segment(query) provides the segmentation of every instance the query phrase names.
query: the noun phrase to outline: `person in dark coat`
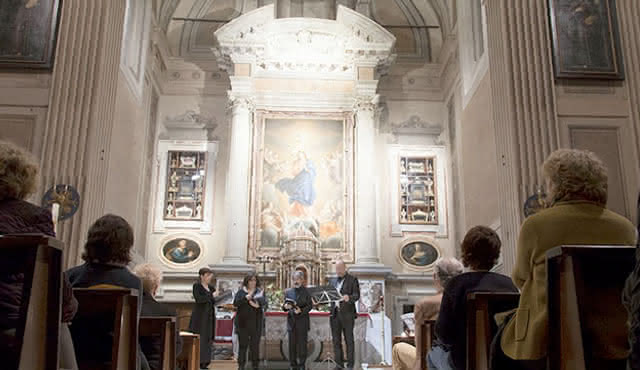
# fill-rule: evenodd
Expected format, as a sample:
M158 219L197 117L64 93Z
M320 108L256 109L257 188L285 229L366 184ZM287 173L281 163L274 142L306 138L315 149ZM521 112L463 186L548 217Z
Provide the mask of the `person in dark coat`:
M628 360L628 370L640 370L640 244L636 248L636 265L634 270L627 280L623 294L623 302L629 314L629 340L631 351ZM640 220L640 197L638 199L638 219ZM636 229L640 235L640 221Z
M217 295L214 287L210 285L214 273L208 268L204 267L199 270L199 280L193 284L193 295L195 302L188 329L192 332L200 335L200 367L204 369L207 368L211 361L211 347L212 343L215 338L215 298Z
M343 260L336 261L336 268L337 278L331 279L330 284L336 288L342 296L342 300L338 305L332 303L331 308L330 323L334 348L335 361L339 369L343 367L344 362L342 342L343 335L346 344L347 356L347 369L353 369L355 360L354 325L357 317L356 304L360 297L360 289L358 279L346 272L346 266Z
M133 230L127 221L119 216L108 214L99 218L89 229L82 257L84 264L71 268L66 272L73 288L89 288L100 285L110 285L137 290L139 295L138 300L138 318L142 308L140 293L144 291L141 280L127 269L126 265L131 261L130 253L134 240ZM96 369L110 366L113 325L111 320L96 319L91 321L75 319L71 328L76 353L80 355L86 360L93 361ZM148 369L147 362L139 349L138 354L141 369Z
M291 370L304 370L307 357L307 352L308 332L310 329L310 318L309 314L313 306L311 296L304 284L304 273L301 271L294 271L293 276L294 287L285 291L285 302L282 309L288 313L287 322L287 327L289 339L289 358Z
M177 317L176 310L170 306L159 302L155 300L156 293L162 281L162 273L159 268L149 263L137 265L134 269L134 273L142 280L143 286L142 317ZM151 370L161 370L161 358L164 344L161 336L158 332L158 335L146 336L140 336L140 343L141 349L146 358ZM182 346L182 341L179 335L178 328L176 325L175 339L176 339L175 349L176 355L181 352Z
M4 141L0 141L0 235L17 234L41 234L55 238L52 214L47 210L30 203L24 200L36 190L37 178L39 169L35 159L25 151L14 145ZM14 350L15 332L21 304L24 275L20 270L23 266L15 266L14 261L2 260L0 264L0 358L5 359L5 365L9 367L9 362L18 361ZM66 368L77 368L75 355L68 331L67 325L73 318L77 310L78 302L74 297L67 276L63 274L63 291L60 366ZM8 352L4 353L5 348Z
M238 363L238 369L244 369L246 362L248 348L249 350L249 356L254 370L259 369L259 347L260 339L263 327L263 314L267 305L267 301L264 292L260 287L260 281L255 273L251 273L243 279L243 287L236 293L233 303L237 310L234 323L239 342Z

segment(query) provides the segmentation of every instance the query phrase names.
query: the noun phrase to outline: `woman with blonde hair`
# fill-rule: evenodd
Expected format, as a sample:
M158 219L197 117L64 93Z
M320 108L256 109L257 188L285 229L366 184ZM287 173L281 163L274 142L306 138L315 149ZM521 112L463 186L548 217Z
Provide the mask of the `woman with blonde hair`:
M0 140L0 235L7 234L41 234L52 237L55 235L51 213L45 209L27 202L25 199L35 192L37 187L39 167L35 159L29 153L13 144ZM25 275L18 271L23 266L15 266L13 261L1 261L0 269L0 356L11 362L16 354L4 353L5 349L11 351L14 338L10 333L14 333L22 300L21 292ZM66 274L63 281L63 293L61 339L61 352L60 361L61 367L69 369L77 368L74 350L67 325L75 315L78 303L73 296Z
M549 207L527 218L521 227L516 252L516 263L512 273L513 282L521 291L518 309L507 321L494 341L492 362L494 369L546 369L548 333L546 252L552 248L563 245L636 245L636 230L629 220L611 211L606 209L608 184L607 170L599 158L591 152L571 149L562 149L554 152L547 158L542 167ZM594 349L593 357L601 359L616 359L619 354L626 353L627 343L618 343L614 340L609 346ZM587 320L586 324L591 332L601 333L607 329L596 320Z

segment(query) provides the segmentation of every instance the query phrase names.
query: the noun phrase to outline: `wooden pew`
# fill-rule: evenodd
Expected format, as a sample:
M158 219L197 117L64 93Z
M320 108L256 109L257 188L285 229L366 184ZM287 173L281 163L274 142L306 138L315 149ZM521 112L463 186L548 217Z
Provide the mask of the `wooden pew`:
M3 276L15 274L24 274L21 296L22 300L15 335L3 335L2 341L8 342L2 344L4 348L0 348L2 367L8 369L58 369L58 354L61 313L62 261L62 243L52 238L39 235L5 235L0 237L0 252L2 256L0 263L0 270Z
M176 366L176 317L168 316L141 316L139 324L139 333L141 339L144 337L158 337L159 342L162 343L162 350L160 358L160 368L164 370L175 370Z
M568 369L574 370L597 369L625 369L626 348L628 348L627 312L621 302L621 297L626 278L633 271L635 247L618 246L561 246L547 252L547 268L549 327L549 370ZM603 349L612 354L611 359L604 359Z
M182 370L200 370L200 339L199 334L188 333L186 332L181 332L180 337L182 338L183 344L181 353L177 356L178 368Z
M115 288L95 289L75 288L74 294L79 303L79 309L70 327L79 366L79 370L90 369L135 370L137 363L138 334L138 292L134 289ZM105 367L106 362L109 366Z
M467 294L467 333L466 342L467 364L467 370L489 370L490 345L497 330L497 326L494 319L495 314L517 308L520 295L516 293L476 292Z

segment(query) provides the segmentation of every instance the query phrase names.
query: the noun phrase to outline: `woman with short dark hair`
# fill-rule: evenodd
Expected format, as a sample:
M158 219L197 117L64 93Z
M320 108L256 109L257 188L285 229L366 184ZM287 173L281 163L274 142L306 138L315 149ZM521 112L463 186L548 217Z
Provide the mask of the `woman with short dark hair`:
M427 357L428 366L429 370L464 370L466 366L466 304L467 294L473 292L517 292L516 288L508 277L490 271L496 264L500 255L501 243L500 238L494 230L484 226L476 226L469 230L465 236L461 246L463 264L468 271L451 278L445 287L435 330L437 338L436 345L429 353Z
M247 351L249 348L249 356L254 370L259 368L259 345L263 324L263 313L266 308L267 302L264 292L260 287L260 281L257 275L253 272L244 277L243 286L236 294L233 305L237 308L237 313L234 320L234 326L238 335L239 345L238 361L239 369L244 369L247 357Z
M192 332L200 335L200 367L205 370L211 362L211 345L215 338L215 305L216 289L210 285L213 278L213 271L206 267L202 267L198 273L199 279L193 285L193 295L195 302L188 329Z

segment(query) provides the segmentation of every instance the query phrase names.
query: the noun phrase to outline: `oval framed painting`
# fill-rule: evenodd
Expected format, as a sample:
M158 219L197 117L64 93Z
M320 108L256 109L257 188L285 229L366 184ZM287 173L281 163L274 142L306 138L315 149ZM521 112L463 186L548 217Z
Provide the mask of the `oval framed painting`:
M164 263L172 267L183 268L188 268L198 264L202 259L204 255L203 245L200 240L188 235L173 235L164 239L159 250L160 258Z
M398 249L398 258L405 267L411 270L422 271L430 269L434 266L433 265L441 255L440 248L432 239L425 237L414 237L402 241Z

